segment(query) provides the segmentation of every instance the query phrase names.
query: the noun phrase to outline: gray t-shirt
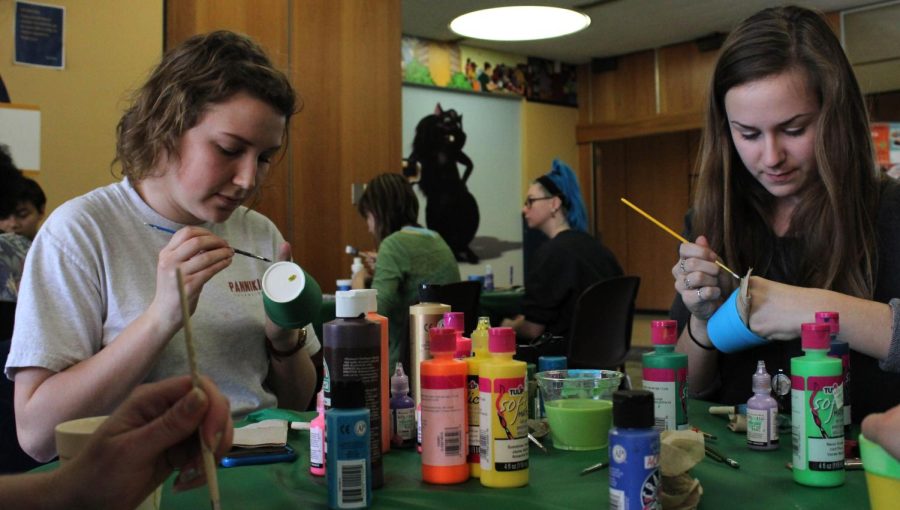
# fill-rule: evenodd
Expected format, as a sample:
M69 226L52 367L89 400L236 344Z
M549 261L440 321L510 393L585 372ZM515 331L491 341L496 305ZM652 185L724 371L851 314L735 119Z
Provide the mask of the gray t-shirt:
M172 235L146 226L145 222L176 230L184 226L165 219L145 203L127 180L94 190L62 205L45 222L29 251L21 284L11 350L6 367L6 377L13 378L18 367L40 367L59 372L88 358L116 339L120 332L146 310L155 295L158 255ZM265 346L264 317L260 280L269 264L249 257L235 256L231 265L214 276L204 287L191 322L199 370L214 380L231 404L232 413L238 417L257 409L276 406L276 397L264 384L270 365ZM240 207L224 223L199 225L228 241L230 245L274 260L283 238L273 223L259 213ZM160 355L145 381L154 381L189 372L183 333L179 330ZM307 351L314 354L321 347L311 327L307 327Z

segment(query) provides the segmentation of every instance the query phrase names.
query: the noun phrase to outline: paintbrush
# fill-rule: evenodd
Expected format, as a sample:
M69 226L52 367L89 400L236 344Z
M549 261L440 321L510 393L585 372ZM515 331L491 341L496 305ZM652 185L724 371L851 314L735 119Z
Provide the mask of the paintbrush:
M689 241L674 231L640 208L623 197L619 199L625 204L674 237L684 243L689 243ZM741 279L737 274L722 263L717 260L715 263L721 268L728 272L735 278L739 280Z
M235 253L267 262L272 262L272 260L240 249L232 248ZM145 225L158 230L172 234L176 234L175 230L164 227L154 224L146 223L145 221Z
M183 327L188 359L194 389L200 389L200 377L193 346L190 319L190 311L187 299L182 275L180 268L176 268L176 274L184 322ZM198 430L205 473L210 496L211 508L215 510L220 510L220 501L215 460L212 452L204 440L202 432Z

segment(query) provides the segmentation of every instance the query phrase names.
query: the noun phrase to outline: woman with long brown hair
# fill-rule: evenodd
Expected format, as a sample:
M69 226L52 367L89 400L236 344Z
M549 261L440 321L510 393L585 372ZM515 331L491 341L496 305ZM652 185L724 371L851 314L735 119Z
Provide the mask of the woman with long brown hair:
M798 339L802 322L813 322L815 311L840 312L841 337L852 349L854 420L900 402L900 376L886 372L900 369L900 299L900 275L896 269L900 243L900 187L881 176L874 163L867 114L860 89L836 36L821 14L795 6L765 9L742 22L726 39L713 74L699 161L699 181L686 231L695 242L681 245L673 273L677 295L671 314L685 327L677 348L690 356L689 384L693 394L728 403L745 402L751 394L750 384L757 360L765 360L768 370L789 369L790 358L801 354ZM717 259L740 274L752 269L750 329L767 340L785 340L734 354L716 352L707 335L707 321L739 282L714 265Z

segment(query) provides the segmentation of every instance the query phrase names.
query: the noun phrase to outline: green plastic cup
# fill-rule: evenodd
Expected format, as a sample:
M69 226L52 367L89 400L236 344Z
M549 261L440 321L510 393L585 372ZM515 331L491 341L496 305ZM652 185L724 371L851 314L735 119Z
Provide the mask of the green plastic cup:
M262 289L264 309L268 317L276 324L282 327L294 329L303 327L318 320L322 299L321 289L316 281L298 265L292 262L284 261L272 264L265 272L262 279Z
M624 374L616 371L588 369L584 370L570 369L539 372L536 376L544 402L544 406L553 445L555 449L584 451L605 449L608 445L608 434L612 421L612 395L619 387Z
M900 499L900 461L892 456L879 445L866 438L861 433L859 439L860 451L865 472L871 510L884 510L895 509Z

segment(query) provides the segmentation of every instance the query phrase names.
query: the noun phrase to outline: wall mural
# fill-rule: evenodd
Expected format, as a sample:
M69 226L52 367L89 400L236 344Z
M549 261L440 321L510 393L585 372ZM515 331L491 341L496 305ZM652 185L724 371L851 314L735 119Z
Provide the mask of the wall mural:
M576 66L540 58L518 56L451 43L443 43L404 35L401 43L403 79L405 83L439 87L475 92L521 96L529 100L577 107L576 80Z

